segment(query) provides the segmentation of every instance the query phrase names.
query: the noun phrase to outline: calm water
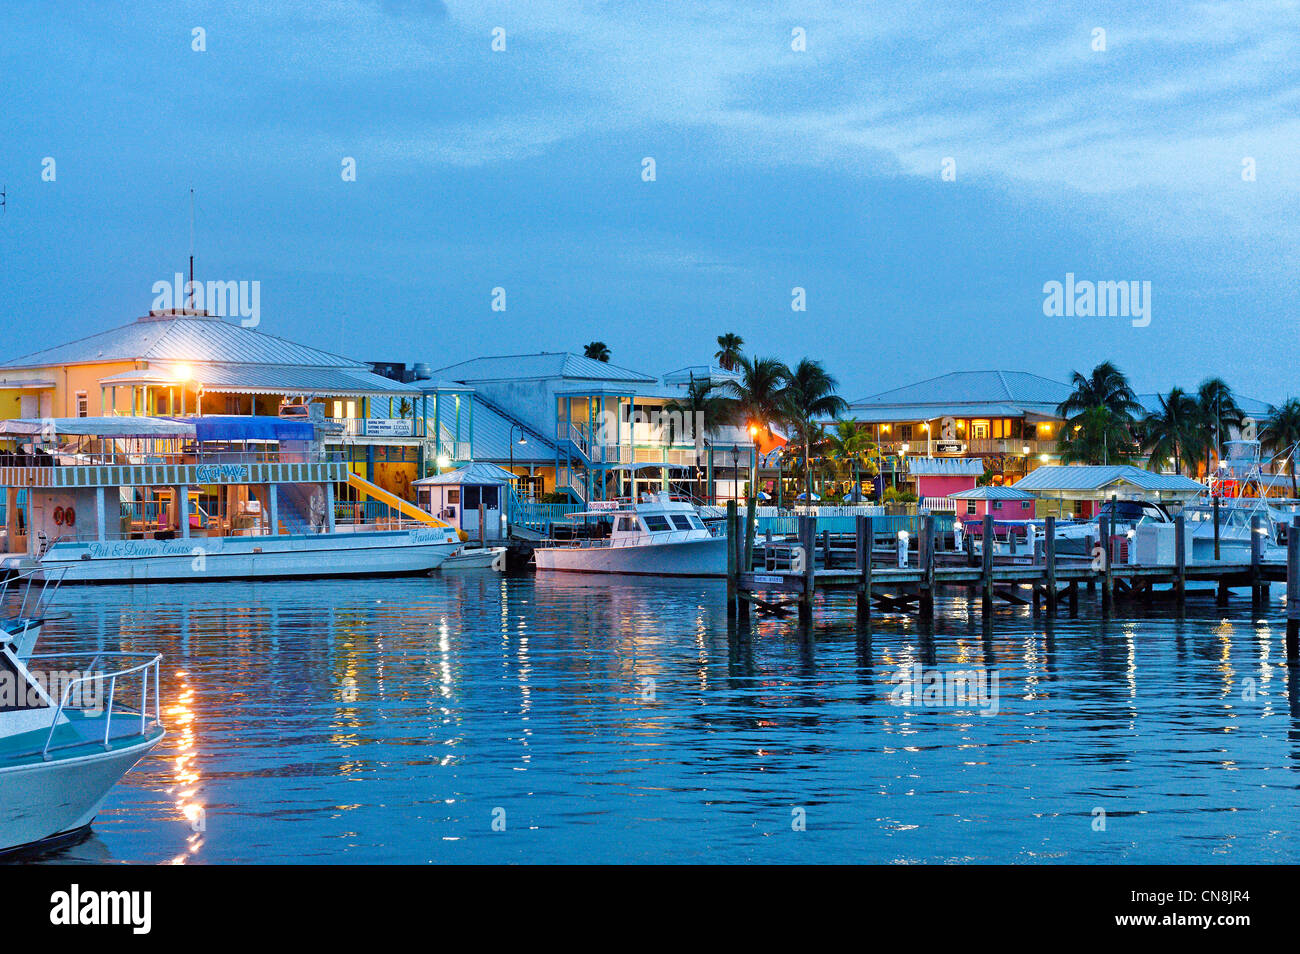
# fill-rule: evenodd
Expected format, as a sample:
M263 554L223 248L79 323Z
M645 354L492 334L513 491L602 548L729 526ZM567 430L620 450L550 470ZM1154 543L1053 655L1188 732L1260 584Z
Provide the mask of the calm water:
M831 862L1296 862L1300 766L1300 705L1289 701L1277 598L1259 622L1242 599L1223 612L1202 599L1181 623L1160 607L1140 622L1060 621L1049 630L1026 611L999 610L990 637L959 603L943 603L931 634L901 616L877 622L868 642L847 623L819 626L807 641L790 622L756 622L749 639L728 639L721 583L512 578L466 573L433 579L63 589L42 650L145 649L165 654L163 705L169 738L111 794L89 840L50 860L121 862ZM890 701L899 669L915 662L944 671L985 667L998 673L998 713L983 717L975 708L909 707ZM1105 831L1095 831L1095 808L1106 811Z

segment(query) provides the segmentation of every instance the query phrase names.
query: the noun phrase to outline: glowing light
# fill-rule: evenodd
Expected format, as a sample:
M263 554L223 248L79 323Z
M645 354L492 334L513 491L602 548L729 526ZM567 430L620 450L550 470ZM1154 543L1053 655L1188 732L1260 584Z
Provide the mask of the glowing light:
M446 455L439 455L436 460L438 468L445 468L451 466L451 459Z
M181 383L187 382L193 380L193 370L188 364L180 364L175 369L175 380Z

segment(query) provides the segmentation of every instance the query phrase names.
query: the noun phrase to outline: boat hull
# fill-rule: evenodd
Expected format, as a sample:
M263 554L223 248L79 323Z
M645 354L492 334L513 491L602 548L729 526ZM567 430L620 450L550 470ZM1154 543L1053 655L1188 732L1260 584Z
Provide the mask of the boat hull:
M463 545L458 541L450 541L441 527L378 532L234 537L199 537L166 541L143 540L55 544L39 562L43 572L63 571L63 583L140 583L418 574L433 571Z
M163 730L158 731L134 744L78 756L0 767L0 851L19 849L60 838L87 827L92 823L109 791L143 757L163 738Z
M505 569L506 547L489 547L487 548L465 548L446 559L442 564L440 568L442 572L470 569L488 569L500 571Z
M704 539L641 546L607 547L563 547L539 548L534 552L538 571L686 577L726 577L727 542L725 538L711 537Z

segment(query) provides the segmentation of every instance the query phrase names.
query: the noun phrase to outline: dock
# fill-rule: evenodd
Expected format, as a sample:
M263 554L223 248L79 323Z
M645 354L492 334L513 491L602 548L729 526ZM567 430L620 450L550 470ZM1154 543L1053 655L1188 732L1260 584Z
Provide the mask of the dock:
M897 547L882 548L870 516L858 516L850 547L834 547L828 534L818 536L816 515L800 515L794 541L762 544L763 566L758 566L752 500L743 518L734 502L729 504L726 521L728 544L728 616L747 619L751 611L785 618L795 609L800 623L811 622L818 592L849 591L855 593L857 623L869 625L873 612L916 614L921 620L933 620L935 591L941 587L965 589L968 600L979 600L984 617L990 618L997 603L1027 606L1054 618L1063 605L1071 616L1077 613L1081 590L1100 601L1103 618L1116 617L1124 603L1152 601L1155 586L1166 586L1179 615L1184 611L1190 582L1212 582L1218 605L1226 605L1234 588L1249 588L1253 607L1268 602L1271 582L1287 584L1287 661L1300 660L1300 516L1289 527L1287 564L1263 563L1259 517L1254 517L1250 562L1188 562L1184 518L1175 518L1175 561L1169 565L1145 565L1116 561L1117 541L1102 518L1099 541L1087 541L1088 556L1057 557L1054 517L1045 518L1045 535L1029 553L994 554L992 514L984 516L982 552L976 553L967 538L967 549L943 551L933 518L926 515L914 552L904 538Z

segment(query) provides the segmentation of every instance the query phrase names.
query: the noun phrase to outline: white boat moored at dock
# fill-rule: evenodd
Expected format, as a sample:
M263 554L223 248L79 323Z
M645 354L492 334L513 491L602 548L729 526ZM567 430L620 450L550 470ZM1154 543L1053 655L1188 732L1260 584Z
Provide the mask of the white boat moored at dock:
M594 529L593 535L550 541L536 549L534 555L538 571L550 571L686 577L724 577L727 569L726 538L714 535L703 522L693 504L665 493L644 494L636 501L610 501L608 509L595 509L570 515L569 520L583 520Z

